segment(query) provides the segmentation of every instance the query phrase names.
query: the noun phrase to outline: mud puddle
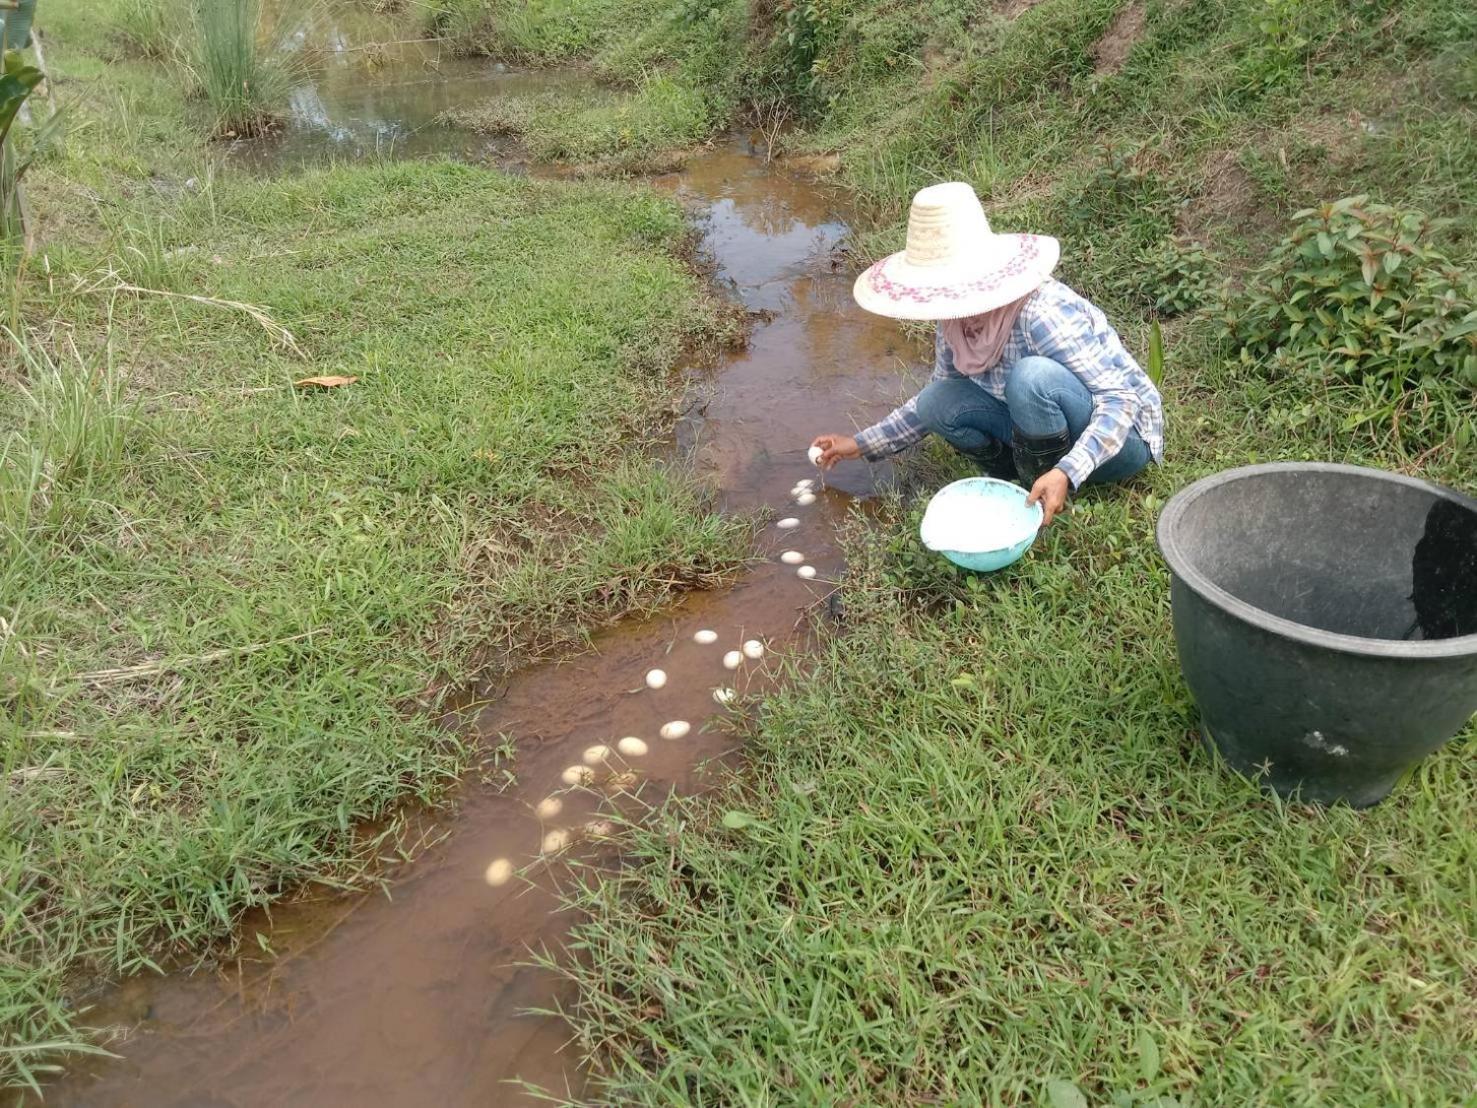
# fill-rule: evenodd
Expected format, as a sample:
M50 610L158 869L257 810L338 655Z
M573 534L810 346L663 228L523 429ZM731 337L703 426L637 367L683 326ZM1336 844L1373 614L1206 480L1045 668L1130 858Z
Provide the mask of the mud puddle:
M840 566L833 528L878 475L855 465L802 508L789 494L797 480L819 476L804 455L813 434L881 413L899 393L899 375L923 359L889 324L866 316L850 301L850 278L835 267L835 249L846 232L830 194L770 163L741 135L656 183L691 203L716 275L758 316L748 347L695 376L692 432L697 465L713 476L732 510L766 509L802 521L793 531L767 526L759 539L763 561L727 592L694 595L659 619L628 623L598 637L590 654L528 669L486 695L493 702L476 717L490 751L507 736L517 744L513 786L471 775L433 846L396 872L387 894L305 898L245 921L243 949L255 951L260 933L274 955L248 953L216 972L133 978L94 1007L90 1022L110 1035L119 1060L89 1063L48 1094L48 1103L76 1105L471 1105L534 1103L526 1085L577 1098L586 1086L563 1019L529 1012L567 1006L573 998L554 975L527 967L530 948L557 948L569 921L557 911L556 884L568 876L563 860L541 852L549 831L573 832L572 857L599 862L612 850L590 842L584 825L616 809L632 814L670 792L700 790L738 744L723 729L713 689L758 690L780 655L803 649L808 610L823 601ZM315 90L325 129L372 102L376 119L394 128L397 89L420 86L398 79L373 82L372 96L349 81ZM588 786L568 786L561 777L594 745L611 746ZM766 657L729 671L721 659L750 638L767 643ZM801 551L818 576L807 581L776 557L787 548ZM501 857L520 872L504 885L491 887L483 875ZM613 748L625 736L640 737L649 749L644 756L620 756ZM692 733L672 741L658 737L664 723L688 720ZM669 677L661 690L646 689L642 675L659 665ZM560 799L559 814L540 820L534 807L550 796ZM436 128L454 154L470 137ZM712 645L693 641L702 628L718 632Z

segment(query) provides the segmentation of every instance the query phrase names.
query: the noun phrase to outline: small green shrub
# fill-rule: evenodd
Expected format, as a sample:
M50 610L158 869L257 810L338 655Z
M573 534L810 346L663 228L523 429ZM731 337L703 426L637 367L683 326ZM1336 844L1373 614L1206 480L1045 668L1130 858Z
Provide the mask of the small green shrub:
M1167 318L1192 313L1212 303L1215 298L1224 269L1221 259L1204 244L1196 240L1167 237L1144 251L1137 266L1136 297L1150 307L1156 315Z
M1441 223L1420 212L1371 203L1359 195L1297 213L1295 227L1239 291L1231 291L1221 309L1224 333L1238 345L1241 359L1280 384L1281 409L1267 413L1270 420L1285 419L1289 428L1332 423L1331 433L1340 435L1366 426L1398 448L1437 446L1450 436L1459 446L1473 438L1473 402L1477 397L1477 281L1432 244Z
M1098 162L1065 205L1064 216L1073 226L1092 234L1109 225L1137 229L1137 238L1155 242L1168 232L1173 204L1162 175L1152 166L1153 152L1149 144L1103 144L1098 147Z
M1244 361L1265 361L1275 372L1333 374L1346 378L1437 379L1477 388L1477 279L1451 262L1433 243L1433 235L1443 224L1418 211L1403 211L1356 195L1297 213L1296 226L1223 308L1226 334L1239 344Z

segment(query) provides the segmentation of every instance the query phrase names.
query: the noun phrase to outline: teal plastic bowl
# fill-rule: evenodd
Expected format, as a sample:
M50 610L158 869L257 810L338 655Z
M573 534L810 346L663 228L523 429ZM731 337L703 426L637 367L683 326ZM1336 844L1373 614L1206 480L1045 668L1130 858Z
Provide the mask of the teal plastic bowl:
M1043 512L1040 505L1026 505L1027 492L1017 485L993 478L973 477L956 481L939 490L930 500L920 527L920 537L926 547L939 553L955 564L972 571L987 572L1000 569L1018 560L1033 544L1042 524ZM966 544L976 549L953 549Z

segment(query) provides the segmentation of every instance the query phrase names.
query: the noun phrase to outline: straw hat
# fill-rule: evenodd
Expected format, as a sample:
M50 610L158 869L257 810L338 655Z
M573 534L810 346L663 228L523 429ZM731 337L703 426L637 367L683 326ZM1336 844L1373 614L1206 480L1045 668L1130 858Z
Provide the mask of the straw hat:
M913 197L905 249L870 266L856 281L853 295L862 308L886 317L920 320L948 320L980 314L1013 302L1038 288L1049 277L1060 255L1060 243L1053 237L1025 234L994 234L972 187L960 181L924 187Z

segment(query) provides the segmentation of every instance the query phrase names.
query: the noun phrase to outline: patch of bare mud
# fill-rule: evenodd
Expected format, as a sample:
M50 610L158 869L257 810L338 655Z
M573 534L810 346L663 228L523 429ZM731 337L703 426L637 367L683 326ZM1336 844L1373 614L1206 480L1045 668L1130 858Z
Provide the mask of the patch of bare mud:
M1147 22L1147 10L1144 0L1135 0L1118 12L1103 35L1092 47L1096 73L1100 75L1111 75L1122 68L1133 48L1143 37Z

